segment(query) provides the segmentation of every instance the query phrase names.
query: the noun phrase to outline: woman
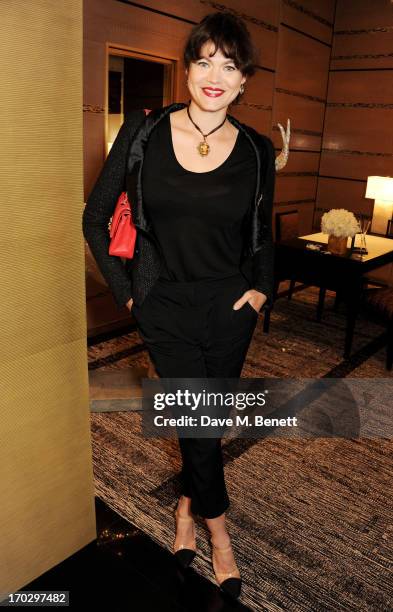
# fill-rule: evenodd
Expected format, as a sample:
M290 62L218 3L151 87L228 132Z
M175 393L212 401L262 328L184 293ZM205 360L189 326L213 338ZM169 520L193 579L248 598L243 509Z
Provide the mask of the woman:
M167 378L239 377L260 310L272 301L273 257L271 222L275 169L275 154L271 140L227 114L228 109L243 93L246 81L255 71L255 52L244 22L229 13L218 12L207 16L193 28L183 50L190 100L188 104L178 103L151 112L146 119L137 110L124 122L86 206L83 221L83 233L120 307L125 304L131 310L159 376ZM182 493L176 508L176 534L173 550L182 567L187 567L195 556L196 548L194 514L204 518L211 535L213 567L218 585L233 597L239 597L241 582L225 521L229 500L225 484L220 438L195 439L182 437L179 441L182 457ZM133 220L138 230L135 254L125 269L119 258L108 256L108 222L125 181L133 212Z

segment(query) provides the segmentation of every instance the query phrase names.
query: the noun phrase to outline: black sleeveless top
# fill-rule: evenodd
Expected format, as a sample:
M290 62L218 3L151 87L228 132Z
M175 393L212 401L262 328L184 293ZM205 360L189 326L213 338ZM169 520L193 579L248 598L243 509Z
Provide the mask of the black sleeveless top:
M169 114L156 125L148 140L142 171L142 185L144 197L144 206L164 255L161 277L174 281L206 280L234 275L238 272L243 243L242 225L255 193L256 177L256 155L245 134L239 130L234 147L225 161L214 170L200 173L184 169L176 159L172 141L170 118Z

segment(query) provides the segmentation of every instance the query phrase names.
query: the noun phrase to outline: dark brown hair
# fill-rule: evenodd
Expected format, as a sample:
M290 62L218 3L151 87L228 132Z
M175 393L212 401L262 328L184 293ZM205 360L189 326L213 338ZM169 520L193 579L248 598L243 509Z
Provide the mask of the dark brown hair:
M224 56L233 60L236 67L241 72L243 76L251 76L255 73L257 61L257 52L253 44L248 30L243 20L227 11L219 12L208 14L197 24L193 27L185 44L183 55L184 65L188 69L191 62L197 61L201 56L201 48L208 41L214 42L214 50L212 56L219 48ZM240 97L240 93L233 103L237 103Z

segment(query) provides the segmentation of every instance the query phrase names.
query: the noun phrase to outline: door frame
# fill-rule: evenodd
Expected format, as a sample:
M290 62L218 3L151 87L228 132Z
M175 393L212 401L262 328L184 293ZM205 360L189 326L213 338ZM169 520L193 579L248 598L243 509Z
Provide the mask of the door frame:
M108 103L109 81L109 55L116 55L122 57L127 57L159 63L164 66L164 78L163 107L171 104L176 98L176 91L178 64L177 58L167 56L163 56L151 53L146 50L142 51L134 48L107 42L105 52L105 102L104 106L105 118L105 134L104 136L105 160L108 153L107 149L108 137Z

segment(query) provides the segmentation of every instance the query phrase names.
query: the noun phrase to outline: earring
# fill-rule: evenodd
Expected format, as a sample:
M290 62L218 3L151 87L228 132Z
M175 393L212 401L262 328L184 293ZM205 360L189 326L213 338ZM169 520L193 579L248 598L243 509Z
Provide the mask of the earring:
M244 92L244 86L242 83L240 86L239 93L242 95Z

